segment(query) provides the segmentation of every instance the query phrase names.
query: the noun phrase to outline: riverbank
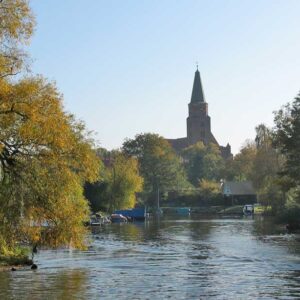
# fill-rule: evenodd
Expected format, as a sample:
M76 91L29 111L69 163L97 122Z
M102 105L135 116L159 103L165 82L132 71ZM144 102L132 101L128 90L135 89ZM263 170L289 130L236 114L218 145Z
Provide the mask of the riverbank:
M243 215L243 209L244 205L236 205L234 206L225 207L223 206L208 206L190 207L190 210L192 214L214 215ZM257 215L263 215L267 216L271 215L271 207L266 207L255 205L254 212ZM179 207L161 207L164 213L171 214L176 214Z
M9 270L12 268L14 268L19 269L27 266L31 266L33 263L33 261L27 257L20 258L16 259L6 258L1 257L0 260L0 271L4 271Z
M5 270L11 269L12 267L17 268L19 268L32 265L33 263L32 259L30 259L28 254L28 250L24 248L18 248L17 250L16 248L16 253L12 253L11 250L4 254L0 254L0 271Z
M5 272L14 270L14 271L18 270L23 269L28 266L26 265L9 265L1 266L0 264L0 272Z

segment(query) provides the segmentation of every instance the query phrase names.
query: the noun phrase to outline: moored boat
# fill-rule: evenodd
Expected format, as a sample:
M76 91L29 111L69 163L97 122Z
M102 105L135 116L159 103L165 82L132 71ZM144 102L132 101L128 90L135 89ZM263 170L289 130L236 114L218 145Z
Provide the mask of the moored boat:
M243 208L243 212L245 216L250 216L254 214L254 205L245 205Z
M144 221L146 217L146 212L145 208L132 208L134 209L118 210L113 213L118 214L120 214L128 219L128 220L133 221Z
M179 207L176 209L176 213L180 215L190 215L191 210L189 209L191 208L185 207Z
M115 213L113 214L112 214L110 218L112 223L126 223L128 221L126 217L121 214L117 214Z

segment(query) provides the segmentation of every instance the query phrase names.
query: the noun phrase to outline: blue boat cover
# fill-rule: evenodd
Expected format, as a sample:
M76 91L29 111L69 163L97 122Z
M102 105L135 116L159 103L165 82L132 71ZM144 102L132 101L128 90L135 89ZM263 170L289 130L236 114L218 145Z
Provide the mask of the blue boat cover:
M145 208L136 208L132 209L122 210L117 210L113 213L117 214L121 214L126 217L137 218L145 218Z

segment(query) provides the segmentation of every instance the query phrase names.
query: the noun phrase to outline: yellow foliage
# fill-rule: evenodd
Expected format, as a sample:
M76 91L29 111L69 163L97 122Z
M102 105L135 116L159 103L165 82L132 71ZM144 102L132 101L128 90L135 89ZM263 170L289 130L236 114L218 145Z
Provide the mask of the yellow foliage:
M83 196L82 186L85 181L93 182L98 179L100 164L95 152L92 148L92 142L85 132L84 125L75 121L74 116L64 113L62 105L62 99L55 86L40 77L24 79L15 84L0 79L0 140L1 150L0 161L4 178L0 187L0 209L4 216L5 224L16 223L11 229L16 230L16 235L12 235L12 240L16 240L22 233L31 243L40 243L56 247L66 245L83 248L85 231L82 224L88 217L89 212L87 203Z
M201 195L205 197L205 198L209 198L214 196L220 193L221 191L220 183L217 182L212 180L201 179L200 183L199 183Z
M115 156L111 167L108 171L109 193L111 198L110 203L111 210L116 209L134 208L136 199L136 193L142 191L143 185L143 178L139 174L138 166L138 162L136 158L127 157L120 153Z
M18 44L28 44L33 32L35 25L34 17L27 0L4 0L0 2L0 18L1 22L0 33L0 78L15 74L21 70L26 60L26 55L18 46Z
M1 22L0 31L0 240L0 255L6 249L13 250L18 240L27 241L55 247L68 245L80 248L84 247L85 231L83 224L89 213L87 201L83 197L82 186L85 181L95 182L98 178L100 163L95 153L92 140L86 132L84 124L76 121L73 116L65 112L62 105L62 97L53 83L48 82L42 77L30 77L19 80L10 80L11 76L25 69L26 55L20 46L28 43L35 27L35 21L27 0L2 0L0 4L0 18Z

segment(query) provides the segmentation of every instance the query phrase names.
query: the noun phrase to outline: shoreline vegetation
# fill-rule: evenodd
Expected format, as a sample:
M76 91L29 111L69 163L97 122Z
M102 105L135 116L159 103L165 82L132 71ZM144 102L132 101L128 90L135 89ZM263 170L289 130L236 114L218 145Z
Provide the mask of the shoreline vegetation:
M33 260L29 258L29 251L28 247L19 246L13 251L1 251L0 258L0 271L3 271L12 270L12 266L14 269L18 269L33 265Z
M12 271L12 268L14 268L14 271L17 270L32 266L33 262L32 260L27 257L29 256L19 257L2 257L4 256L0 257L0 271Z

